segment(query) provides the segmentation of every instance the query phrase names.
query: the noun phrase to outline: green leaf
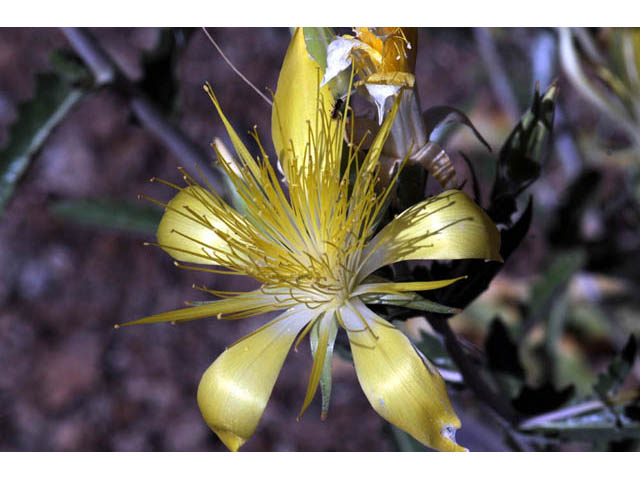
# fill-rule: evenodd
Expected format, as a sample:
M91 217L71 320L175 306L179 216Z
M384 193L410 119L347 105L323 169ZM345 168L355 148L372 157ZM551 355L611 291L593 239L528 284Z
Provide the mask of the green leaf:
M36 75L35 82L35 92L33 97L19 105L17 119L9 128L9 139L7 145L0 152L0 216L4 213L18 183L25 173L30 164L33 157L42 146L56 126L64 119L69 112L82 98L86 92L86 88L73 86L68 79L56 73L41 73ZM82 76L77 69L69 75L76 80ZM69 66L58 62L58 68L62 66L63 70Z
M327 47L336 37L334 30L329 27L303 27L303 33L306 44L307 50L312 58L319 64L323 72L327 69ZM350 77L350 69L346 69L328 83L331 92L335 98L343 98L348 93Z
M559 28L560 40L559 49L562 68L574 87L580 92L583 97L624 128L637 145L640 141L640 135L637 124L632 115L633 109L628 107L620 96L616 95L605 87L606 81L600 74L599 82L593 79L591 73L584 68L581 56L574 40L574 36L581 40L583 48L594 64L600 67L601 74L604 62L598 51L593 51L596 47L584 49L588 36L584 30L571 30L567 28ZM595 68L597 74L599 68Z
M89 86L93 83L93 78L90 72L83 63L82 59L73 52L65 49L55 49L50 56L50 63L54 71L57 73L69 83L75 86Z
M568 285L568 282L575 273L582 268L586 260L584 252L580 250L566 252L559 254L555 260L548 269L544 276L537 281L534 285L527 315L526 323L529 327L540 321L544 322L549 320L551 311L555 300L561 297ZM557 335L560 331L556 328L552 327L547 333L547 335L554 335L547 339L547 342L554 344L557 339Z
M608 367L606 372L600 374L596 383L593 388L596 393L600 396L603 401L608 401L610 394L621 385L630 371L636 358L637 350L637 343L634 335L630 335L627 342L619 355L615 357Z
M368 304L390 305L402 307L416 310L455 315L461 312L460 309L443 305L427 299L417 294L400 295L388 294L370 294L362 297L364 302Z
M491 152L492 150L490 146L464 112L456 108L445 105L439 105L437 106L432 106L423 112L423 116L425 124L425 130L427 137L431 140L431 135L436 128L443 125L453 123L460 123L470 128L478 140Z
M133 205L129 203L106 200L62 200L50 206L50 211L56 216L64 220L83 225L100 229L122 231L135 234L154 235L163 212L156 207Z
M389 423L398 451L405 452L425 452L430 450L425 446L413 438L411 435L392 424Z
M330 400L332 381L332 362L334 346L338 330L337 328L337 324L334 320L330 325L330 327L327 350L320 379L320 385L322 400L321 419L324 420L327 416ZM310 332L310 340L312 355L315 357L318 346L319 334L317 324Z
M416 348L421 352L435 365L440 368L457 372L458 368L449 355L449 354L442 341L435 336L421 329L420 333L421 337L420 341L415 344Z
M498 222L507 223L515 210L515 197L540 176L541 167L548 150L550 136L552 131L556 97L558 93L558 88L554 83L542 96L539 91L539 86L536 86L531 107L521 118L519 122L513 130L500 150L496 172L496 177L491 196L490 217Z

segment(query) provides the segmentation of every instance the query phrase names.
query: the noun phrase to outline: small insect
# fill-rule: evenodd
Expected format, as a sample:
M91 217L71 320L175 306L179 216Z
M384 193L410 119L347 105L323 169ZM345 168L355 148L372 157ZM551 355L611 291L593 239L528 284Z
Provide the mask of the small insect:
M344 115L345 111L345 100L341 98L338 98L335 102L331 112L331 119L335 120Z

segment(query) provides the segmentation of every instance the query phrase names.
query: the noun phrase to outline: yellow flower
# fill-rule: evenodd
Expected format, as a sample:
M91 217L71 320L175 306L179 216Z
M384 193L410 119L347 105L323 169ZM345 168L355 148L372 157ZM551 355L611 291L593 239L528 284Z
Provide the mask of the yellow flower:
M342 170L344 119L331 119L332 99L327 87L319 87L321 73L316 62L308 55L301 30L297 29L287 52L275 93L272 120L273 141L289 188L287 196L268 160L256 161L244 146L222 112L210 87L206 87L230 136L238 158L233 169L228 160L220 162L247 206L242 215L227 205L215 191L201 187L186 175L187 185L168 203L158 230L158 244L177 261L203 264L211 267L186 267L223 274L248 274L263 283L260 289L248 292L212 292L222 300L144 318L130 323L176 322L206 317L233 319L279 310L283 313L224 351L204 373L198 389L198 404L208 425L231 450L237 450L255 431L286 356L297 336L298 342L313 329L318 340L311 375L300 415L312 401L339 325L347 332L359 381L373 408L384 418L413 435L419 441L439 450L461 450L453 436L460 423L450 405L445 385L436 368L416 350L406 336L367 307L363 301L375 294L405 295L409 292L444 287L458 280L398 283L372 279L371 274L382 267L403 260L479 258L499 260L499 233L486 214L462 192L450 190L409 208L375 234L377 222L392 187L377 192L378 155L391 127L397 106L397 101L364 159L351 149L345 151L346 165Z
M414 73L417 48L417 32L415 28L388 27L368 28L359 27L355 29L355 36L345 35L338 37L329 44L327 51L327 67L323 80L323 84L328 82L353 63L356 71L361 79L356 85L364 85L368 93L377 105L380 122L382 120L386 102L395 96L402 87L414 88L415 79Z

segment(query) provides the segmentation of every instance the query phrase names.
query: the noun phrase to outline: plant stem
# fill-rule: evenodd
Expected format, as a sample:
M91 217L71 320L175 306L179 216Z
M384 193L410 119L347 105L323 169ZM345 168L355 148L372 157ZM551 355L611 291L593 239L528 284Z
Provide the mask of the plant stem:
M80 28L68 27L62 30L77 55L81 57L93 74L97 86L108 86L113 88L125 97L133 113L144 128L149 132L179 159L191 173L198 174L198 168L212 187L224 198L229 198L229 193L222 179L221 173L211 166L211 157L198 145L189 138L175 125L168 120L160 111L134 84L117 66L113 60L87 28Z
M580 404L567 407L533 417L521 423L518 427L520 429L526 430L534 428L543 424L568 418L584 414L590 411L601 409L605 407L605 405L602 401L596 400L592 400Z

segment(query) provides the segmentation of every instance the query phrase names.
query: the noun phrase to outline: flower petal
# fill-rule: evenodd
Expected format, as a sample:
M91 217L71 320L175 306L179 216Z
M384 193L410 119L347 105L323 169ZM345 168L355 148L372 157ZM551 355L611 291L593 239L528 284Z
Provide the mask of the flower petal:
M171 256L177 260L186 262L212 265L219 264L213 257L220 257L220 252L226 252L228 248L227 241L221 237L233 234L227 223L221 220L214 212L223 213L225 217L234 221L240 221L240 216L229 207L224 205L205 189L198 186L190 186L181 190L169 203L158 227L157 236L159 245Z
M200 382L197 395L198 404L205 421L231 451L237 451L254 432L262 415L286 356L297 334L316 314L303 307L298 307L285 313L255 332L236 343L222 353L205 372Z
M205 89L216 109L224 125L228 135L231 140L237 155L237 159L234 158L233 161L238 163L239 166L246 167L251 174L256 178L260 178L260 167L246 147L223 112L221 106L210 85L205 83Z
M182 322L209 317L214 317L220 320L226 320L244 318L277 310L283 310L295 305L294 300L288 295L288 291L265 293L261 290L254 290L220 300L210 302L200 305L179 309L145 317L117 326L123 326L167 322Z
M295 161L291 152L292 145L295 150L295 155L299 163L294 170L302 169L306 149L309 141L309 125L314 131L319 128L317 115L319 107L326 112L331 112L333 101L328 85L319 88L322 72L318 63L308 54L302 28L298 28L294 34L286 54L279 77L272 112L272 134L274 147L284 172L288 174L288 162Z
M382 266L405 260L445 260L477 258L481 259L502 261L500 254L500 234L495 225L483 210L464 193L456 190L450 190L412 206L393 220L378 233L364 251L365 261L358 278L363 279Z
M351 54L352 49L362 45L362 42L349 36L344 37L339 36L328 45L327 50L327 65L321 85L325 85L334 78L351 65L352 61Z
M413 292L437 289L443 288L452 284L459 280L467 278L465 275L450 279L419 282L393 282L371 283L365 283L358 286L352 293L353 296L358 296L370 294L399 294L402 292Z
M356 314L367 322L372 331L348 331L357 377L364 392L372 406L383 418L412 435L416 439L429 447L443 451L464 451L465 449L456 444L454 436L455 432L461 425L451 406L444 382L437 370L429 361L418 353L405 335L366 307L361 301L356 299L352 304Z

